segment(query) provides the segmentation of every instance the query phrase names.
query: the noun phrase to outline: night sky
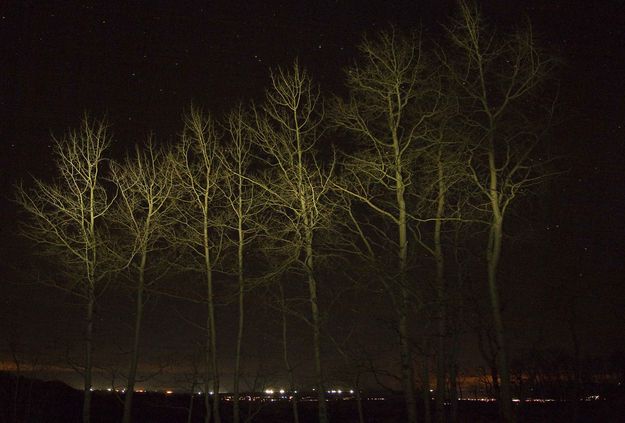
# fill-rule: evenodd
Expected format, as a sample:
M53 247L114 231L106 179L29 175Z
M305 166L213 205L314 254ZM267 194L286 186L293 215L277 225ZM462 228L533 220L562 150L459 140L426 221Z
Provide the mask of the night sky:
M20 283L11 266L20 260L23 243L14 235L16 207L11 201L13 184L32 175L47 177L53 165L50 159L51 134L61 137L68 128L77 127L84 112L96 117L106 116L114 138L112 154L117 156L152 133L157 142L171 142L181 133L183 113L193 102L219 117L237 103L261 98L268 81L269 67L289 65L297 56L326 94L343 92L343 68L355 58L355 47L364 33L372 34L393 24L403 29L422 28L426 37L440 38L440 26L456 9L453 1L341 1L150 2L6 1L0 6L0 266L0 368L7 366L7 343L17 336L27 352L46 356L47 363L65 366L64 351L80 349L81 309L72 297L45 287ZM575 301L584 353L599 354L625 348L625 199L625 1L506 1L479 1L486 20L505 31L529 18L542 45L560 56L562 63L555 76L561 84L561 122L553 131L553 152L567 157L561 161L565 173L554 180L518 214L529 216L523 239L509 244L515 260L506 267L505 299L524 298L508 305L524 317L519 327L512 323L512 349L539 342L570 349L568 334L564 333L567 300ZM177 378L202 335L184 323L179 315L202 318L201 306L165 299L152 300L146 313L144 371L169 362L169 381ZM131 311L130 293L112 293L102 299L96 349L108 352L99 365L123 368L130 330L124 322ZM253 330L246 348L280 370L276 344ZM219 317L223 323L224 344L233 344L227 333L234 333L234 311L224 306ZM468 369L479 361L469 339L463 359ZM271 314L259 311L258 325L273 323ZM66 380L77 381L68 371L55 373ZM233 348L223 345L223 357ZM299 342L309 342L304 332Z

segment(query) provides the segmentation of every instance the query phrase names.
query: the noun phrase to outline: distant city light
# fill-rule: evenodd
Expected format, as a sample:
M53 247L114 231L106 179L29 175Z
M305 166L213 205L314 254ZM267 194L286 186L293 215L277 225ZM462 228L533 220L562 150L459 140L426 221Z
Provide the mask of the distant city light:
M280 389L279 392L280 394L284 394L285 392L285 390L284 389Z
M167 390L166 389L165 394L169 395L173 394L173 391L171 390Z
M265 392L267 394L274 394L274 390L272 389L266 389Z

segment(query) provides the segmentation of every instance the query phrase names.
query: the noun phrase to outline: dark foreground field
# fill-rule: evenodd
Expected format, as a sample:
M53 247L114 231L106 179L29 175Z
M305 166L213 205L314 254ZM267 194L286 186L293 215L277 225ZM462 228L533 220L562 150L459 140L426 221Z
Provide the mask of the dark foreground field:
M25 379L20 382L20 395L16 398L12 386L15 379L6 379L0 386L0 422L14 423L79 423L81 419L82 392L73 389L59 382L44 382ZM611 397L601 400L582 402L575 404L563 402L534 403L516 404L518 422L593 422L610 423L625 422L625 399L622 393L617 393ZM135 401L134 423L165 423L188 422L189 394L137 393ZM291 407L287 400L269 401L245 401L241 402L243 418L254 412L254 423L292 422ZM383 400L363 400L365 421L369 423L394 423L405 421L402 398L387 397ZM113 393L96 391L93 398L92 423L116 423L121 420L122 408L121 398ZM459 405L459 422L498 422L496 404L472 401L461 401ZM329 400L330 422L343 423L358 422L356 403L353 399ZM316 421L316 401L302 401L300 405L300 423L311 423ZM195 395L191 422L204 422L203 397ZM231 422L231 402L223 400L221 410L224 423Z

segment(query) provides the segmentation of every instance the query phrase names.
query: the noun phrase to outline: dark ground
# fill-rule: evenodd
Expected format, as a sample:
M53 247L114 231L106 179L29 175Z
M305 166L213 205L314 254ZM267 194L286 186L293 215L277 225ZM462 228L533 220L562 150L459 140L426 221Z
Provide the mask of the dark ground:
M3 373L0 377L0 422L15 423L80 423L81 417L82 393L60 382L49 382L20 378L20 394L16 401L14 395L16 378ZM519 423L530 422L563 422L616 423L625 421L625 394L621 388L605 399L577 403L577 420L574 416L576 411L575 404L565 402L527 403L516 406ZM187 422L189 399L188 394L137 393L135 397L135 410L133 422L138 423L166 423ZM393 423L405 421L402 398L388 397L384 400L367 400L363 402L365 421L369 423ZM256 423L292 422L290 403L285 400L272 402L242 402L242 417L246 418L250 410L258 412L252 421ZM113 393L96 391L93 396L92 423L116 423L121 420L122 410L121 398ZM477 423L498 422L496 404L462 400L459 405L459 421L463 423ZM330 421L346 423L358 422L356 400L330 400L329 405ZM300 402L300 423L312 423L316 421L316 402ZM203 422L203 397L195 396L192 422ZM231 422L231 403L224 401L222 405L222 419L224 423Z

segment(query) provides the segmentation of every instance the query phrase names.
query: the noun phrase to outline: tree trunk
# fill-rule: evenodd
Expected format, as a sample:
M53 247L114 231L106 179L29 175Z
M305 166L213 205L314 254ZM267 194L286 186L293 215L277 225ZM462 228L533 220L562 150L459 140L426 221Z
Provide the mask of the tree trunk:
M423 357L421 369L422 389L422 400L424 412L423 411L424 419L424 423L431 423L431 412L430 375L429 368L430 364L428 359L429 353L429 346L427 345L427 341L424 341L423 346Z
M210 398L210 383L212 371L211 368L211 363L210 340L208 337L208 326L207 329L207 333L204 358L205 362L204 389L204 398L205 414L204 423L210 423L212 418L212 414ZM209 320L207 317L207 325L209 324Z
M239 292L239 316L237 336L234 376L233 387L233 423L240 423L240 383L241 351L243 334L244 324L244 295L242 281L240 281Z
M459 393L458 393L457 370L457 365L454 359L450 366L449 371L449 386L450 408L450 416L449 421L452 423L456 423L458 420L458 407L459 403L458 398Z
M359 421L359 423L365 423L364 414L363 408L361 390L360 392L359 386L355 386L357 409Z
M292 393L292 403L293 423L299 423L298 397L295 391L295 381L293 368L291 367L288 354L287 331L287 318L284 291L281 283L278 283L280 294L280 298L282 317L282 345L283 359L289 378L290 386L290 390Z
M507 347L503 322L501 312L499 296L497 284L497 270L501 252L502 232L502 220L495 215L490 234L490 245L488 261L488 276L489 292L493 316L495 334L497 342L499 348L497 356L497 365L499 376L499 397L501 416L504 422L509 423L514 423L515 420L512 408L512 396L507 353Z
M313 328L313 345L315 357L316 382L318 394L319 423L327 423L328 421L326 398L323 370L321 360L321 336L320 332L321 322L318 304L317 289L317 283L313 273L314 269L313 249L313 236L311 228L306 228L306 268L308 276L308 282Z
M240 403L239 399L240 393L240 378L241 354L244 326L244 286L243 263L243 246L242 229L240 226L239 231L238 265L238 298L239 314L236 346L235 365L234 371L233 392L234 396L233 401L233 423L239 423L240 419Z
M503 234L503 216L500 201L497 167L495 155L495 142L492 132L489 136L488 164L489 170L489 198L491 205L492 219L490 226L487 253L487 262L489 293L493 316L495 335L499 350L497 355L498 363L498 371L500 379L499 401L502 420L507 423L514 423L515 419L512 408L512 397L507 352L507 346L501 310L497 281L497 273L501 254ZM491 118L490 127L494 129L495 125Z
M444 269L444 259L441 240L442 220L444 211L445 201L444 169L441 160L441 152L439 151L437 166L438 188L438 195L437 208L434 232L434 255L436 266L436 281L438 314L437 319L437 343L436 366L436 380L437 378L435 407L436 413L436 421L439 423L445 423L445 409L444 405L446 390L446 371L447 367L446 362L446 307Z
M451 337L451 346L448 366L449 370L449 390L450 406L449 421L452 423L457 423L458 419L458 412L459 400L458 400L460 393L458 387L458 368L457 359L459 348L459 334L458 323L459 319L457 309L451 318L455 321L449 326L454 328Z
M136 308L133 348L132 347L129 372L124 400L123 423L130 423L132 420L132 402L134 394L138 362L141 327L144 303L145 274L145 270L147 255L146 251L142 251L139 267L139 282L137 287Z
M192 423L193 410L194 402L194 391L195 385L192 386L192 392L191 390L188 408L187 419L187 423Z
M219 382L219 374L217 364L216 337L214 306L212 275L212 271L207 274L207 284L209 301L208 302L208 311L207 322L208 326L207 331L208 340L210 345L209 360L210 358L210 367L213 385L213 414L215 423L221 423L219 405L220 407L220 396L219 391L220 387Z
M408 423L417 423L416 402L414 387L414 378L412 358L408 327L409 297L409 291L407 285L407 261L408 249L407 226L407 215L405 197L405 185L402 173L401 153L397 131L397 123L393 118L394 114L389 102L389 128L392 135L395 165L395 176L396 202L398 210L398 218L397 222L399 250L398 254L399 279L401 294L401 302L399 320L399 330L402 373L402 381L406 403Z
M216 328L214 300L213 273L211 257L208 214L209 204L209 189L205 190L203 202L204 217L203 228L203 247L207 294L207 343L209 366L212 372L213 390L213 414L215 423L221 423L219 405L220 407L219 380L219 373L217 363L216 334ZM207 180L209 180L210 175L207 175ZM208 391L205 395L209 396Z
M493 396L497 398L497 399L500 398L500 391L499 376L498 369L497 358L496 355L490 365L490 369L492 384L492 392Z
M414 379L411 349L410 349L407 326L407 298L402 298L402 304L399 308L399 334L402 375L402 382L405 400L408 423L417 423L416 401L413 383ZM404 293L404 297L408 295Z
M449 364L450 375L449 376L451 409L450 412L450 423L458 423L459 398L463 395L462 390L458 382L458 359L460 338L461 324L463 316L463 307L462 300L458 296L454 296L454 301L449 303L448 314L448 320L451 336L451 344ZM454 253L453 255L456 266L456 284L453 289L457 292L462 292L463 288L464 272L459 255L459 245L457 240L458 232L456 232L456 240L454 243Z
M85 358L84 381L84 394L82 415L83 423L90 423L92 391L92 354L93 324L93 320L95 301L95 295L92 288L89 288L88 294L86 318L85 339Z
M18 348L17 341L15 344L10 341L9 345L15 366L15 382L14 386L12 408L11 413L11 417L10 421L14 423L18 423L19 420L18 415L18 405L20 398L20 389L21 369L20 360L18 356L17 348Z
M295 423L299 423L299 409L298 398L298 394L293 391L292 400L292 406L293 422ZM291 376L293 376L292 370L291 372Z

